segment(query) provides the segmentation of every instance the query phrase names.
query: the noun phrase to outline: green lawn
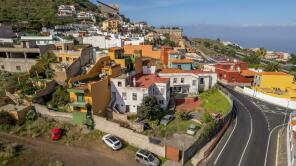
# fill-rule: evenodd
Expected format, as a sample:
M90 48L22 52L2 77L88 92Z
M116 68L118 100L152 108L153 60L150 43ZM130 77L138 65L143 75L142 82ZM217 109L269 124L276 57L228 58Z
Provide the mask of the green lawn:
M231 106L229 101L226 98L220 91L216 90L213 91L212 91L201 93L201 95L200 96L203 102L202 107L207 111L217 113L221 113L222 115L226 115L229 111Z
M186 134L187 127L191 124L194 124L199 125L199 124L191 120L182 120L175 118L174 120L170 122L167 126L160 125L156 127L152 130L145 130L144 133L146 135L154 135L160 137L168 137L175 133L184 134Z

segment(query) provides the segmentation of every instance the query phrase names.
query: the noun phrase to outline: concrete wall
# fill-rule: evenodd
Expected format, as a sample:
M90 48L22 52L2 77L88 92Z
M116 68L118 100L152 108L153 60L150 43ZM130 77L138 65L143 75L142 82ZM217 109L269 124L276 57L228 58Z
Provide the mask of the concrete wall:
M81 53L81 56L68 67L66 71L67 75L67 78L70 78L75 76L80 73L81 69L81 67L85 66L86 64L90 64L95 62L95 53L92 46L87 48L83 49Z
M97 82L93 83L91 83L91 87L92 105L93 113L97 115L99 115L104 114L110 101L111 97L110 89L108 86L108 78L105 78Z
M258 91L256 91L252 89L245 87L244 86L243 93L252 97L254 97L264 101L267 102L284 107L296 110L296 103L295 101L287 100L289 99L279 98L267 95Z
M88 37L84 37L82 38L83 42L83 44L89 44L93 46L93 47L106 48L106 41L105 36L90 36Z
M141 134L136 133L131 130L126 128L120 127L120 125L116 123L108 121L104 118L96 116L94 116L95 125L95 129L97 129L104 132L112 134L122 139L132 145L139 148L146 149L159 156L164 157L165 157L165 146L162 146L150 143L149 141L149 137Z
M28 72L31 68L31 67L37 63L37 59L27 59L11 58L0 58L0 70L11 72ZM17 70L17 66L20 66L20 70ZM4 67L4 69L2 69L2 64Z

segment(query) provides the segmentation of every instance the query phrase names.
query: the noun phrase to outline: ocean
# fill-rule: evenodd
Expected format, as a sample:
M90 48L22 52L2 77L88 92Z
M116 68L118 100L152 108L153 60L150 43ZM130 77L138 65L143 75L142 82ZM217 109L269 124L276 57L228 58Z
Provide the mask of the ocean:
M220 26L210 25L195 25L193 26L183 26L184 31L185 35L191 38L206 38L215 39L219 38L221 40L230 41L238 44L245 48L256 48L263 47L271 51L281 51L291 53L296 53L296 26L269 26L247 27Z

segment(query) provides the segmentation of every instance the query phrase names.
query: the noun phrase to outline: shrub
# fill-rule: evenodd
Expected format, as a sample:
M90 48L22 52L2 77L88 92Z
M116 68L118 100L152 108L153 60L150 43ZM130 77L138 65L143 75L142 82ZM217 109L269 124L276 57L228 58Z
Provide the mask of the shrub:
M86 118L86 123L85 123L88 129L89 129L93 130L94 128L94 121L91 115L87 115Z
M177 112L176 114L176 118L179 120L189 120L190 118L190 116L188 112Z
M209 123L214 121L214 119L209 113L205 113L203 116L202 121L205 123Z
M14 125L16 124L16 120L12 117L12 115L7 112L3 111L1 111L0 114L0 125Z
M33 109L29 110L29 111L26 116L26 120L29 121L33 121L37 119L38 117L38 116L37 112Z

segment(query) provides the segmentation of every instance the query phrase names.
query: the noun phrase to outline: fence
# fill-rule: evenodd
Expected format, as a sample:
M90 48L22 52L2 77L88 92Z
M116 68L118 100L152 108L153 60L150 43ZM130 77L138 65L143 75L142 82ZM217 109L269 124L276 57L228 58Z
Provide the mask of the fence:
M295 110L296 108L296 102L287 99L275 97L271 96L255 90L245 87L244 87L242 91L240 88L236 87L236 91L241 92L249 96L254 97L260 100L273 104L283 107L293 109Z

